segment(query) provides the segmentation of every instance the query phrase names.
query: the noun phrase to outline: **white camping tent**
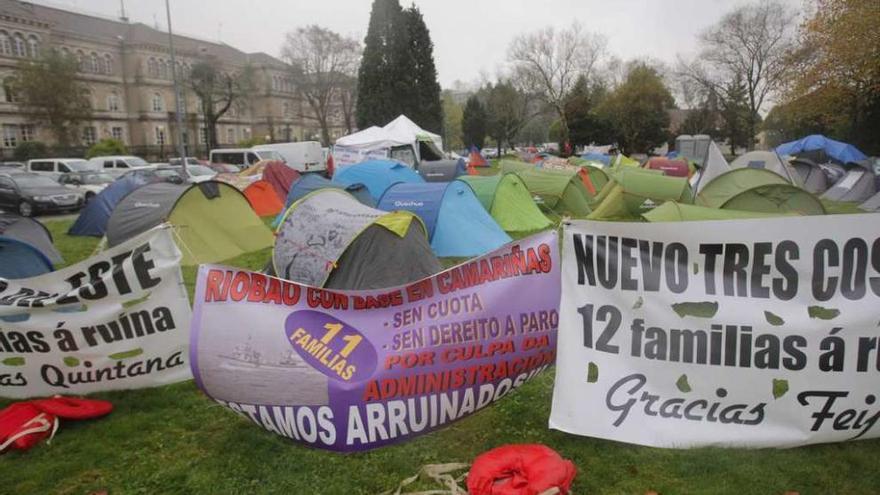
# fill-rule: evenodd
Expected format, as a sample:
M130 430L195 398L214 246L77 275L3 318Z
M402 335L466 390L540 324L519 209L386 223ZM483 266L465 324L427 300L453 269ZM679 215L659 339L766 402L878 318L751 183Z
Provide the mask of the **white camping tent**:
M333 148L334 163L338 166L343 166L355 164L370 159L384 159L391 158L408 164L414 167L422 160L437 160L442 159L442 140L441 136L422 129L403 114L383 127L374 126L338 139Z
M699 193L704 187L716 177L731 170L719 147L709 136L703 135L692 136L682 135L676 138L676 148L680 156L688 159L696 163L698 169L689 181L695 194Z
M732 169L743 168L758 168L771 171L779 175L794 185L801 187L802 183L800 176L787 161L782 158L774 151L759 151L755 150L744 154L736 158L730 165Z

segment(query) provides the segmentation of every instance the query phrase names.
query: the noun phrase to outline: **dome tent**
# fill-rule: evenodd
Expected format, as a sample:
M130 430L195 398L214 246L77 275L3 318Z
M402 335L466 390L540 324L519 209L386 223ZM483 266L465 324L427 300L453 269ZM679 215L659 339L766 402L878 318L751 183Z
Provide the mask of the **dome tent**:
M717 144L709 136L703 135L691 136L683 135L676 138L676 146L679 156L693 163L697 170L691 177L689 182L695 194L700 192L705 186L715 178L731 170L731 168Z
M279 214L282 210L284 205L277 195L274 187L267 180L259 180L252 183L244 189L243 193L256 214L261 217L275 215Z
M119 203L108 222L106 237L110 247L117 245L136 235L165 222L173 224L177 242L183 254L182 264L188 265L223 261L245 253L259 250L272 246L273 238L272 233L254 212L244 195L230 184L213 181L206 181L195 185L179 185L164 183L148 184L132 192Z
M311 193L294 204L286 213L276 233L276 241L272 256L272 271L281 277L311 286L340 289L377 289L398 286L424 278L440 271L441 265L431 250L424 225L413 213L402 211L389 213L365 206L344 191L337 189L323 189Z
M825 215L825 209L816 197L804 190L791 184L784 178L768 170L752 168L739 168L726 173L714 179L697 195L694 204L707 207L769 213L794 213L802 215Z
M877 192L874 173L872 164L867 160L857 162L849 163L845 166L846 172L844 176L830 187L821 197L822 199L840 202L855 202L860 203L868 199Z
M873 196L858 206L861 210L869 212L880 212L880 191Z
M35 220L8 213L0 213L0 277L11 279L26 278L53 271L55 264L64 262L61 256L54 246L51 234L41 223Z
M426 182L448 182L467 174L467 170L463 158L456 160L448 160L426 161L421 162L418 168L419 174L423 177Z
M344 190L364 205L371 207L375 207L375 202L364 185L359 183L344 186L333 182L317 174L306 174L292 185L289 192L282 210L273 222L273 227L277 227L282 220L287 210L295 202L301 199L310 193L317 190L329 188Z
M459 179L469 184L484 208L505 232L512 233L520 233L533 232L551 227L553 223L542 214L519 176L513 173L490 176L467 176Z
M731 169L747 168L751 168L768 170L777 174L786 179L789 183L799 186L802 184L800 176L790 165L787 161L782 159L775 151L751 151L736 158L730 165Z
M516 172L531 194L536 198L536 202L548 212L561 216L586 217L590 212L589 195L578 174L563 171L543 170L530 168Z
M671 222L717 220L723 220L778 217L780 214L724 209L719 209L679 203L675 201L667 201L661 205L647 212L642 215L643 219L649 222Z
M835 161L840 164L855 162L867 159L867 156L855 147L847 143L833 140L817 134L808 136L798 140L782 144L776 147L776 152L780 155L789 155L808 158L817 163L824 163L828 161Z
M829 187L827 175L821 166L807 158L801 158L795 157L790 162L792 167L799 176L803 188L813 194L820 194L825 192Z
M361 183L366 187L374 201L378 200L388 187L398 182L425 183L424 179L414 170L398 162L389 160L372 160L341 168L335 172L332 182L345 186Z
M511 241L510 237L502 230L483 207L468 184L461 181L420 184L399 183L390 187L383 195L377 205L379 209L387 211L406 210L419 216L424 222L433 251L438 257L469 257L478 256L496 249Z
M290 189L295 182L300 179L301 175L300 173L284 163L279 161L273 161L267 165L263 171L262 179L270 184L275 192L279 202L283 202L288 195Z
M90 201L80 213L75 222L67 232L72 236L88 236L101 237L105 234L108 222L113 211L121 200L131 192L151 182L156 182L148 174L140 173L128 173L114 181Z
M655 170L663 172L665 176L689 178L690 172L687 161L683 159L673 159L661 157L652 157L644 164L643 168L650 170Z
M685 202L690 200L690 192L687 179L683 177L670 177L657 170L634 168L623 168L611 174L611 180L594 200L592 213L586 218L596 220L627 220L638 219L646 212L667 201Z

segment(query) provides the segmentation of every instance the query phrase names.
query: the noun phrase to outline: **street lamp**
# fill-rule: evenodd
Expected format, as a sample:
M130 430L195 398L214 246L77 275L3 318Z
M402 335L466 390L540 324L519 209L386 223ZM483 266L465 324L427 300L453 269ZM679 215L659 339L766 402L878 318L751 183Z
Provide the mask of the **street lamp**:
M166 0L166 9L171 63L176 105L176 116L178 136L178 152L181 160L183 175L188 178L187 163L184 142L183 117L182 114L181 95L178 70L176 63L173 39L171 18L169 0Z

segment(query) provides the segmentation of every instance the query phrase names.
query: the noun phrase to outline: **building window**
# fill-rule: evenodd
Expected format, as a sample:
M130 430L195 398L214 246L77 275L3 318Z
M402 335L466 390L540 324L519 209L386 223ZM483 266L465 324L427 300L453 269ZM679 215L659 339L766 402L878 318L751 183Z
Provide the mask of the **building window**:
M164 101L160 93L155 93L152 98L152 112L164 112Z
M87 70L87 62L85 54L81 51L77 51L78 70L81 72L86 72Z
M111 131L111 135L113 139L124 142L124 134L123 129L124 128L116 126L118 127L112 127Z
M83 135L82 140L84 145L89 146L95 144L96 140L96 135L97 135L95 127L91 126L87 126L83 128Z
M18 99L14 87L14 83L13 79L8 77L9 78L4 79L3 84L4 98L6 102L11 103L17 103Z
M207 129L205 126L201 126L199 130L199 143L202 144L207 144Z
M22 35L18 33L15 33L13 41L14 55L21 58L27 57L27 50L26 43Z
M39 41L36 36L31 35L28 39L28 43L30 52L30 58L39 58L40 54L40 50Z
M100 61L98 56L96 53L92 52L90 55L88 62L88 71L92 73L100 73Z
M108 54L104 56L104 66L105 74L109 75L113 74L113 60L111 55Z
M158 78L158 65L156 59L150 58L147 63L147 72L149 77L154 78Z
M0 54L7 55L11 55L12 51L9 36L5 31L0 31Z
M235 144L236 142L236 134L235 129L236 128L231 127L227 128L227 144Z
M284 102L283 105L283 116L286 118L290 117L290 106L289 102Z
M35 140L35 126L32 124L22 124L20 127L20 137L22 142L27 142Z
M165 128L161 126L157 126L155 129L155 144L159 146L165 146L166 142Z
M158 77L161 79L167 79L168 77L168 66L164 60L159 60L158 63Z
M17 146L18 136L18 131L17 126L13 125L3 124L3 146L7 148L13 148Z
M107 96L107 110L111 112L116 112L120 111L120 101L119 96L115 92Z

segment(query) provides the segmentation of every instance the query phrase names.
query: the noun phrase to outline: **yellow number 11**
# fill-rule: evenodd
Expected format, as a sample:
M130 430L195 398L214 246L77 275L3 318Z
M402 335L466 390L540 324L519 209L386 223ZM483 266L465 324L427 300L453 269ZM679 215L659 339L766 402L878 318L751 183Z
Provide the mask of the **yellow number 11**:
M346 342L345 347L338 353L343 357L347 358L364 338L360 335L349 335L341 338ZM329 345L333 338L342 330L343 326L342 324L334 323L328 323L323 326L327 331L325 335L320 340L324 345Z

